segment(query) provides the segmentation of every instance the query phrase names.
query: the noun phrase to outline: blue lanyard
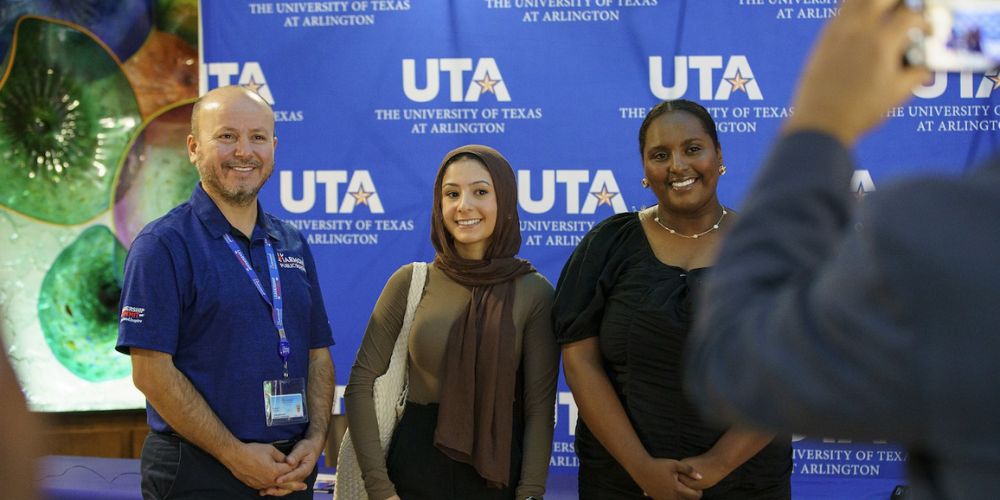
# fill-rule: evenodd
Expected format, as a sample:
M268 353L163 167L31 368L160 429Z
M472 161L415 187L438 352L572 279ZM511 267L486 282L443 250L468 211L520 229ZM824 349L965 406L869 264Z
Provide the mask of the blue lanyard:
M290 355L290 345L283 327L283 316L282 297L279 273L274 250L269 240L264 238L265 251L267 257L269 274L271 282L272 298L270 299L264 289L260 280L252 268L238 245L230 234L226 233L223 237L244 269L264 301L271 307L273 320L279 336L278 353L282 359L285 378L288 378L288 359Z

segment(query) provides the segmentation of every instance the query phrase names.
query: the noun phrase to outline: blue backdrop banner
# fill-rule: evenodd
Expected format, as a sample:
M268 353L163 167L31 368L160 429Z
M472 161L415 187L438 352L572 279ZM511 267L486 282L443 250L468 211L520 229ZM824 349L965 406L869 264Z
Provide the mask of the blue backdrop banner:
M567 257L586 232L605 217L656 203L643 187L637 133L645 112L661 100L685 97L702 103L716 119L728 172L718 185L722 202L736 209L784 118L795 111L789 106L796 77L822 24L838 12L838 0L433 0L249 1L202 1L202 91L234 83L254 88L275 106L279 141L276 170L260 196L265 209L293 223L307 235L315 255L337 344L334 349L340 397L372 307L389 275L407 262L433 259L429 229L434 174L445 152L460 145L479 142L499 149L517 170L523 241L522 254L554 283ZM885 124L861 143L856 153L861 163L850 188L860 198L895 176L929 170L960 172L997 149L1000 126L1000 77L996 74L939 74L908 103L891 111ZM795 441L795 474L817 477L902 479L904 455L897 447L882 443L853 444L818 438ZM571 395L561 381L552 466L569 469L578 465L571 447L577 412Z

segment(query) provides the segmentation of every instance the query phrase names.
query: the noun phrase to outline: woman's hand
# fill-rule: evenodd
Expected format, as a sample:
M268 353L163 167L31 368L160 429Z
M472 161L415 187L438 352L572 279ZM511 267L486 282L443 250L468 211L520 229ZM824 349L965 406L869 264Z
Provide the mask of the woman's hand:
M706 454L682 459L681 463L691 466L695 470L699 472L701 477L697 478L683 474L679 475L679 481L690 488L700 490L711 488L732 472L732 469L725 464L720 460L713 458Z
M689 487L701 490L714 486L757 453L773 440L775 435L741 427L734 427L727 430L710 449L700 455L686 458L680 461L688 465L701 474L702 478L697 478L680 475L680 481Z
M679 480L679 476L687 477L692 480L699 480L703 477L690 465L675 460L654 458L651 457L633 471L629 471L633 478L642 489L646 495L656 500L692 500L701 498L701 491L687 486Z

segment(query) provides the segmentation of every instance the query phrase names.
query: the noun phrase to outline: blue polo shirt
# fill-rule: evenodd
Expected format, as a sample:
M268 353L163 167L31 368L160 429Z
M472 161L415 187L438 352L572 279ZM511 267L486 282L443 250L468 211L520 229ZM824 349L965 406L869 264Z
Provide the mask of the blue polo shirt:
M172 354L175 366L189 379L230 432L243 441L267 442L301 437L309 424L267 427L264 412L263 381L282 378L282 362L278 352L278 335L271 314L271 310L222 236L229 232L242 248L270 298L271 287L263 239L269 238L276 252L283 296L284 324L291 348L288 364L290 377L307 377L309 350L334 344L308 243L297 229L258 209L257 222L249 240L234 229L199 183L189 200L146 226L134 240L126 260L120 308L121 312L117 350L127 354L132 346ZM173 431L147 401L148 424L155 432Z

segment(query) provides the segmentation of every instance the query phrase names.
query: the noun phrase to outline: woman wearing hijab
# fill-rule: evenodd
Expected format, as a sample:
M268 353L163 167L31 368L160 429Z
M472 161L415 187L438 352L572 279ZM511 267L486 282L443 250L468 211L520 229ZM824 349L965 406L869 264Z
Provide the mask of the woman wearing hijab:
M426 281L408 341L408 391L406 407L386 455L380 445L372 395L373 381L385 372L404 317L413 265L405 265L392 275L377 302L358 353L345 394L345 407L359 464L369 499L539 499L544 493L553 429L554 401L558 369L558 351L551 329L552 285L526 261L516 257L521 243L514 172L505 158L492 148L470 144L447 153L435 179L430 236L437 255L427 269Z
M726 170L714 120L703 106L685 99L660 103L648 113L638 132L643 166L643 186L651 190L658 203L641 211L617 214L596 225L579 244L560 274L554 305L554 332L562 348L565 376L579 408L575 449L580 459L579 488L580 499L697 498L735 500L790 500L791 449L789 439L737 428L720 428L699 416L682 388L682 354L693 319L696 291L714 261L718 246L735 215L720 203L715 187Z

